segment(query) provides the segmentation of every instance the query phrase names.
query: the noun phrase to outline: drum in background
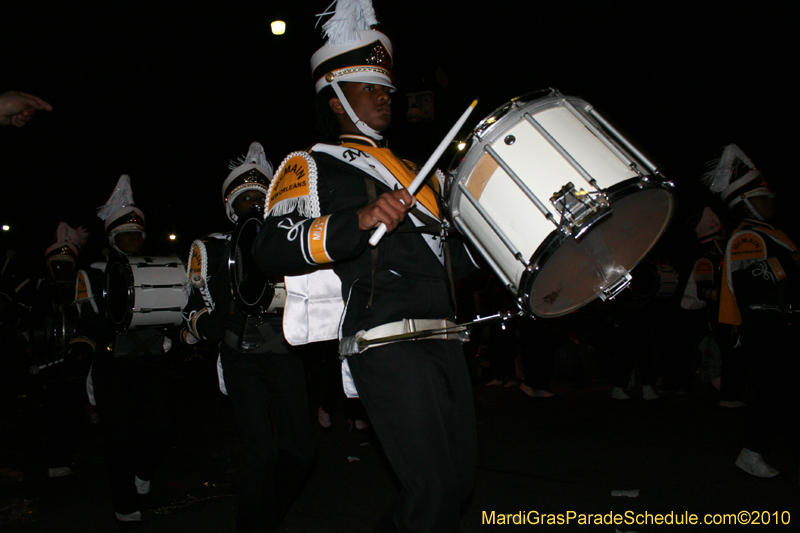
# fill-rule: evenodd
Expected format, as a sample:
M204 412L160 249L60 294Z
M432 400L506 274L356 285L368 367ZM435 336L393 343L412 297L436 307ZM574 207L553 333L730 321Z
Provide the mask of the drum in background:
M75 334L79 320L78 308L58 302L49 302L45 308L35 308L31 311L29 334L31 349L35 359L38 363L45 364L64 356L67 352L68 340Z
M259 205L248 209L238 217L236 226L232 234L228 260L228 270L231 287L236 304L243 313L250 315L265 313L281 313L285 307L286 295L285 286L283 282L278 283L262 274L258 268L252 255L252 248L263 221L263 210Z
M632 277L630 285L632 292L641 298L648 299L667 299L674 295L676 291L678 283L678 275L674 268L669 265L663 264L656 264L649 261L645 261L636 266L631 273Z
M522 311L541 317L556 317L570 313L597 298L612 298L631 281L630 271L641 261L665 231L675 208L672 183L665 180L653 164L588 104L580 99L561 95L557 90L551 89L513 99L479 123L471 135L470 145L463 159L450 173L447 207L454 224L478 250L515 296Z
M183 322L182 311L188 300L189 293L183 261L177 256L150 257L146 256L120 256L111 260L106 267L105 274L104 298L108 315L112 322L121 328L130 329L157 326L177 326Z

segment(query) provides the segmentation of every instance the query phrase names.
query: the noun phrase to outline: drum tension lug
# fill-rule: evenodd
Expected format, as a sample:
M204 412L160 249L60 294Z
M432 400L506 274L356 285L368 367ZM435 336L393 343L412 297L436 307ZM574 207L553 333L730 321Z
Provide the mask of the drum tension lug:
M576 190L573 183L569 182L550 198L551 203L561 215L561 220L559 224L559 230L566 235L578 240L582 235L597 223L612 213L611 207L606 196L602 193L592 195L583 189Z
M633 276L629 273L626 273L621 277L612 285L603 290L598 296L602 301L606 301L614 299L618 294L628 286Z

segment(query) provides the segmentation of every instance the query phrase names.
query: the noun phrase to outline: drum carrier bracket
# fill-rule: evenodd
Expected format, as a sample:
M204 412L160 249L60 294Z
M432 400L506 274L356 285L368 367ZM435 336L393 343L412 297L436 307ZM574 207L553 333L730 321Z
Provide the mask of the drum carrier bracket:
M551 203L561 215L561 219L558 229L564 234L577 240L595 224L604 219L612 213L610 204L605 194L601 193L591 194L582 189L576 190L572 182L569 182L550 198Z

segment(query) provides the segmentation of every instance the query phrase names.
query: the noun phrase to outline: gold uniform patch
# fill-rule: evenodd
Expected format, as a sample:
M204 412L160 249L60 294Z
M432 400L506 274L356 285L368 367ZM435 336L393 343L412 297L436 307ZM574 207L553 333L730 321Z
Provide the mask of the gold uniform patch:
M278 169L270 185L266 210L271 213L279 204L286 202L296 203L296 199L309 195L311 178L316 176L316 165L310 155L305 152L295 152L286 157Z
M75 299L79 301L88 299L91 297L89 289L89 285L84 271L79 271L77 276L76 285L76 295Z
M189 281L191 282L196 279L201 279L205 280L206 274L206 267L205 262L206 252L204 243L196 239L192 244L189 257L188 272L187 272Z
M732 261L759 259L766 259L766 247L764 241L757 233L747 231L737 235L730 246L730 257Z
M695 265L694 272L695 281L714 281L714 267L712 262L708 258L704 258L697 261Z
M767 261L776 277L776 281L780 281L786 278L786 274L782 266L779 261L776 257L770 257Z
M330 215L327 215L322 217L315 219L312 224L309 234L309 240L308 247L312 258L315 263L319 264L332 262L334 260L327 254L326 243L326 230Z

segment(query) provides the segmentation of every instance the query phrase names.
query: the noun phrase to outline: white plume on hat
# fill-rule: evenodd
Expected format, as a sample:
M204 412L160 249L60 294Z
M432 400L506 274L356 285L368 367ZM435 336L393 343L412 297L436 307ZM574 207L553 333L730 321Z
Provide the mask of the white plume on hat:
M269 182L273 176L273 166L266 156L262 145L257 142L252 142L246 155L230 163L229 167L231 171L223 183L222 188L222 198L226 208L226 214L231 221L236 222L237 217L233 209L233 203L236 197L245 191L257 189L267 193L269 186Z
M145 218L143 213L139 208L135 207L130 179L129 175L123 174L119 179L114 190L105 204L98 209L98 217L104 221L104 228L108 234L109 243L116 248L114 238L118 233L129 232L140 232L144 235L144 226Z
M749 209L753 211L749 198L757 196L774 196L760 172L755 166L752 160L735 144L725 146L721 158L709 162L710 170L703 175L702 179L712 192L719 193L722 201L730 209L741 202L745 203ZM756 217L760 219L760 215L755 213Z
M231 161L229 168L231 170L235 170L245 165L256 165L268 169L266 173L271 177L273 171L271 163L266 156L263 146L257 142L253 142L250 146L248 152L245 156L240 157L236 160Z
M336 0L335 13L330 11L331 5L326 12L318 15L319 19L332 14L331 18L323 24L324 34L327 38L325 44L312 55L310 63L315 90L319 94L326 86L331 86L342 104L346 113L353 123L363 134L378 140L382 139L381 133L375 130L361 120L354 111L338 83L343 82L357 82L384 86L391 92L395 91L391 76L393 50L390 39L384 34L371 28L378 24L371 0Z
M351 43L360 40L360 30L367 30L378 23L371 0L336 0L327 8L325 13L317 15L320 19L324 16L333 13L332 17L322 25L324 34L328 40L327 44L333 45ZM336 4L335 13L329 10Z
M76 229L72 228L66 223L62 221L57 227L55 235L55 243L46 249L45 254L46 256L55 250L62 248L66 246L77 256L81 248L85 245L88 240L88 232L82 226ZM65 255L64 259L71 260L75 259ZM64 254L54 254L53 258L58 256Z
M104 206L99 207L97 216L106 222L116 212L133 204L134 202L130 178L127 174L123 174L119 179L114 190Z
M702 244L722 235L723 226L719 218L710 207L705 207L700 220L694 229L697 237Z
M720 158L709 162L708 166L712 169L703 175L703 181L709 188L713 192L722 192L729 186L737 161L741 161L751 169L755 169L753 162L736 144L730 144L725 147Z

